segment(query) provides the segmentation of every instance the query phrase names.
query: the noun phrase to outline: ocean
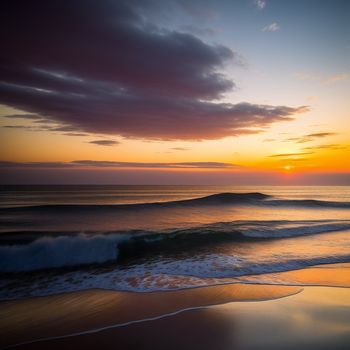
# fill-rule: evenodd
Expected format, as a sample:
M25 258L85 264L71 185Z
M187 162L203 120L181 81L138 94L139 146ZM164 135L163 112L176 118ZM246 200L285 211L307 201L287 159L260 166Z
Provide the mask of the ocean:
M282 284L277 273L313 266L350 262L350 187L274 186L111 186L0 186L0 300L6 300L97 288L141 292L171 290L230 283L257 283ZM284 284L293 284L293 280L283 280Z

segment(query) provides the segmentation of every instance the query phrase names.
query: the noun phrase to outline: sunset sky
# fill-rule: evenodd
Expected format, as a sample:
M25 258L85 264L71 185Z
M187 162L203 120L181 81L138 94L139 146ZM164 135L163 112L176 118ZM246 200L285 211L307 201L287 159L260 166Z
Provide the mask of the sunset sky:
M177 0L111 0L39 1L12 0L1 2L0 41L0 183L149 184L280 184L350 185L350 2L337 0L286 1L282 0L201 0L195 1Z

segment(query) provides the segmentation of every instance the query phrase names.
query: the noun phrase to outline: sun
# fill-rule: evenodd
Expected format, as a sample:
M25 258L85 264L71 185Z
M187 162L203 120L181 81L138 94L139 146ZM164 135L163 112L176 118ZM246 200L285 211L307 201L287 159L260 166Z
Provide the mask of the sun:
M284 170L288 171L292 169L292 167L293 166L287 165L283 167L284 169Z

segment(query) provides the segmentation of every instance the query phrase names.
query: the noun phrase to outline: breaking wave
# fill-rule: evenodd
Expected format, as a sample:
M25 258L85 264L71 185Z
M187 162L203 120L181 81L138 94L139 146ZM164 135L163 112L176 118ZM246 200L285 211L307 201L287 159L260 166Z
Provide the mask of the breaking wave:
M80 234L76 236L44 237L40 238L28 244L20 245L0 246L0 272L10 272L27 271L68 266L77 266L86 264L99 263L117 259L118 252L117 245L124 239L128 237L124 235L95 235L91 236L84 234Z
M350 229L350 221L330 220L289 221L284 220L277 221L244 221L222 222L184 229L175 229L163 231L131 231L103 233L75 233L45 236L25 244L20 241L13 244L0 246L0 272L8 272L31 271L35 270L92 264L99 264L118 260L119 256L128 257L141 251L144 252L149 250L170 251L179 247L182 242L185 247L215 244L222 241L279 239L306 235L319 234Z

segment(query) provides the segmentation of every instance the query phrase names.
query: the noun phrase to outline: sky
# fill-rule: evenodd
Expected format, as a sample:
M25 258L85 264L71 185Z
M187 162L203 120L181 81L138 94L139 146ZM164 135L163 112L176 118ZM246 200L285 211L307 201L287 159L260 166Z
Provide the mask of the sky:
M40 0L36 1L12 0L0 2L2 17L0 24L0 180L2 184L146 184L300 185L350 185L350 2L337 0L300 1L276 0L127 0Z

